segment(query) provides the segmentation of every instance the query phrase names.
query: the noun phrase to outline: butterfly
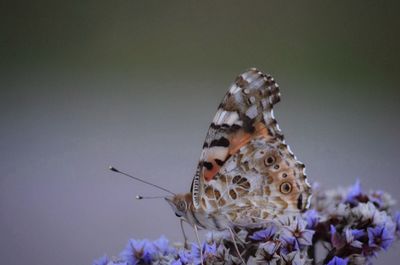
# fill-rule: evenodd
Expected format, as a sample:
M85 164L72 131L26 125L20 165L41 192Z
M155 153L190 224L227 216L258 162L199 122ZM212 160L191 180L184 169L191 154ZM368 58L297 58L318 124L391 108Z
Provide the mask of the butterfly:
M182 225L183 220L188 223L195 229L198 241L197 229L218 230L230 230L238 254L240 254L234 238L234 228L248 228L260 226L276 218L300 213L309 207L311 196L311 187L307 181L304 164L298 161L284 140L284 136L281 131L273 113L273 106L280 101L280 94L279 87L274 78L255 69L251 68L238 76L232 84L221 103L206 135L197 169L192 182L190 192L182 194L176 194L162 187L127 174L110 166L112 170L163 190L173 195L164 197L180 219L186 246L186 238Z
M250 227L257 226L275 218L288 214L293 214L301 212L308 208L311 196L311 187L307 181L304 164L297 160L287 144L276 120L273 113L273 106L280 101L280 94L279 87L274 78L255 69L251 68L238 76L229 89L221 103L207 133L196 172L192 182L190 192L166 198L176 215L193 226L211 230L222 230L235 227Z

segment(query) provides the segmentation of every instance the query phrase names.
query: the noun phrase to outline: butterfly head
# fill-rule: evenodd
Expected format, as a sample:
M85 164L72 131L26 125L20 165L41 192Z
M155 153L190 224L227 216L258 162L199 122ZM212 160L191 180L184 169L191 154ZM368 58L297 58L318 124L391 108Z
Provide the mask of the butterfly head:
M192 197L190 193L186 193L188 194L179 194L169 197L165 197L165 199L170 205L172 209L177 217L182 218L186 220L190 219L189 217L192 204Z

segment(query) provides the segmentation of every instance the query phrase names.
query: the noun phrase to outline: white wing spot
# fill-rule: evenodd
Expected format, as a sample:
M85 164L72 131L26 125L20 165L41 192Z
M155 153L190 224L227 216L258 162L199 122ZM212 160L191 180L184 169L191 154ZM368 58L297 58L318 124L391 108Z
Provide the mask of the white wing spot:
M257 109L257 105L253 105L246 111L246 115L251 119L252 119L256 117L258 113Z
M239 116L237 112L230 112L225 119L226 120L222 123L225 123L229 125L231 125L236 122L239 118Z
M239 87L235 84L236 85L232 85L229 91L230 93L234 94L240 91L241 88Z
M218 125L225 124L231 125L236 122L239 118L238 114L236 112L226 111L221 109L219 110L218 110L216 115L214 118L213 123Z

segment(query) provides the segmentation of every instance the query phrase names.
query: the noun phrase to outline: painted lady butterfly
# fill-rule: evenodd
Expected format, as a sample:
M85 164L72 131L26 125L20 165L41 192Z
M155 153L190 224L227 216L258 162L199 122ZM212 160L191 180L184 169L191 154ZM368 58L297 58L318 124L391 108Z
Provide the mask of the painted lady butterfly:
M199 164L191 186L191 192L184 194L176 194L164 188L110 167L114 171L167 192L174 195L165 198L181 221L181 225L186 247L187 239L182 224L183 220L192 225L195 230L198 242L200 243L197 231L198 227L211 230L229 230L236 250L243 264L244 263L235 240L234 227L249 228L265 224L275 218L289 214L296 214L308 208L311 196L311 188L306 179L304 164L298 161L286 143L273 114L273 106L280 101L279 87L272 77L253 68L238 76L221 103L206 136ZM145 198L139 195L138 199Z
M193 226L213 230L219 230L230 229L234 227L247 227L258 226L279 216L299 213L308 207L311 195L311 188L307 181L304 171L305 165L298 161L288 146L273 114L273 106L280 101L279 86L270 75L265 74L253 68L238 76L221 103L208 131L203 147L199 164L189 193L181 194L166 198L176 215Z

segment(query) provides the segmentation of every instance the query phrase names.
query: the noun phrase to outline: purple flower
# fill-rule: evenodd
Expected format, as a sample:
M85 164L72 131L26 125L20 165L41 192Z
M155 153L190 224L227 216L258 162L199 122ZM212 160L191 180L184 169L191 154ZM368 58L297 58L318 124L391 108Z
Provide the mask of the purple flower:
M107 265L109 261L108 257L105 255L101 257L93 262L93 265Z
M256 241L262 241L266 242L267 241L272 240L275 235L277 231L277 227L273 224L271 224L271 225L264 229L256 232L251 236L249 237L252 239Z
M330 227L331 239L331 243L334 248L339 249L343 248L346 244L345 238L339 233L337 231L335 227L336 226L331 225Z
M203 258L205 259L209 256L215 256L217 253L217 249L215 241L213 244L208 244L207 242L203 242L202 246L202 250ZM192 252L191 250L192 255L194 258L199 260L201 258L200 251L200 250L197 244L192 244Z
M288 236L282 236L280 239L282 243L281 254L287 255L288 254L294 251L296 251L300 249L298 242L296 239L296 238Z
M356 205L358 204L358 198L362 193L361 185L359 180L357 180L356 183L351 186L348 192L345 202L350 203Z
M348 259L343 259L335 256L327 265L347 265L348 263Z
M297 241L300 247L303 246L307 246L312 245L312 239L315 232L306 228L307 222L302 219L299 216L298 218L294 218L289 224L288 226L284 226L283 228L282 235L285 237L294 237Z
M284 215L277 221L272 221L261 229L245 228L237 227L238 243L242 258L250 264L264 264L268 265L287 264L302 265L311 263L317 255L317 261L323 261L328 265L366 264L382 250L387 250L392 244L396 235L400 238L400 212L392 214L393 201L389 194L379 191L363 193L361 189L360 181L357 182L349 188L336 189L324 192L314 192L314 198L311 204L313 208L300 216ZM187 265L200 264L202 256L204 264L236 264L239 260L232 241L229 231L213 233L199 246L192 244L192 250L173 248L164 236L153 242L146 240L129 240L127 245L121 254L121 259L113 261L106 256L101 257L93 262L93 265L139 265L160 264ZM319 244L327 249L319 251L318 246L312 251L308 248L314 244Z
M174 253L174 249L169 246L169 242L167 238L165 236L161 236L159 239L153 242L154 247L158 250L159 254L164 255L164 256L170 254L170 253Z
M397 212L395 215L395 228L396 226L395 230L398 237L399 236L400 238L400 212Z
M127 245L120 255L123 260L127 261L128 265L135 265L139 263L144 264L151 264L153 256L155 255L156 251L156 250L152 243L147 240L136 240L130 239Z
M373 228L370 227L367 229L368 233L368 239L369 239L368 243L370 247L379 247L385 250L387 250L392 243L394 239L394 235L385 227L387 226L377 226Z
M193 258L190 253L186 250L182 249L180 249L177 254L177 260L172 261L171 265L181 265L192 264L193 262Z
M317 211L313 209L304 213L304 217L307 223L306 229L314 229L318 223L319 221L319 216Z

